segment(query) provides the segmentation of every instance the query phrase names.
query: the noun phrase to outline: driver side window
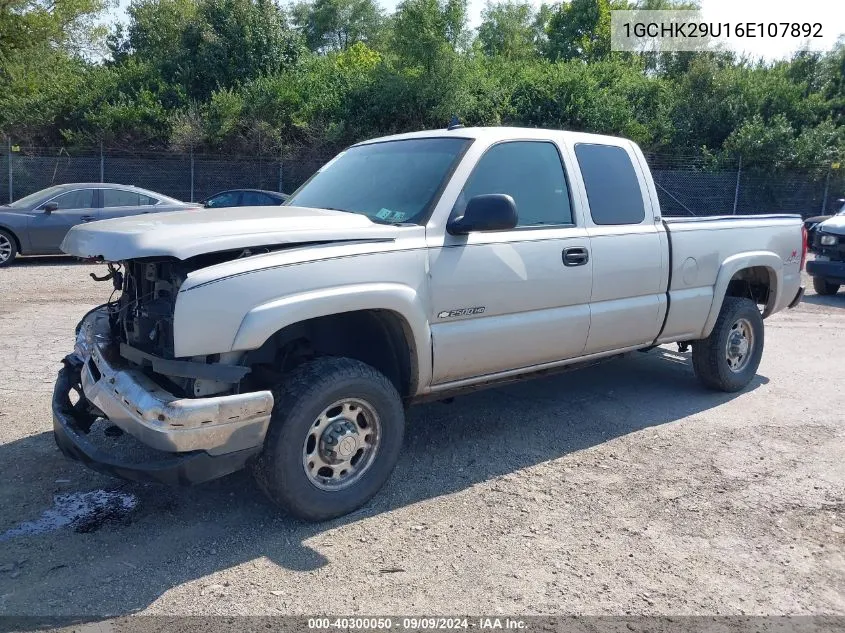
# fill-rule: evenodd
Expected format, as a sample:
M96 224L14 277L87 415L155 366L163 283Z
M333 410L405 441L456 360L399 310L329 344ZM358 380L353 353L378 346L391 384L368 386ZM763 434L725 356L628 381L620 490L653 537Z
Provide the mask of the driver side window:
M94 207L93 198L94 189L84 189L67 192L49 201L58 205L58 210L75 209L90 209Z
M474 196L486 194L508 194L515 200L518 217L518 227L553 225L571 225L573 221L568 187L561 159L554 143L543 141L513 141L493 145L480 159L458 198L452 217L461 216L468 201Z

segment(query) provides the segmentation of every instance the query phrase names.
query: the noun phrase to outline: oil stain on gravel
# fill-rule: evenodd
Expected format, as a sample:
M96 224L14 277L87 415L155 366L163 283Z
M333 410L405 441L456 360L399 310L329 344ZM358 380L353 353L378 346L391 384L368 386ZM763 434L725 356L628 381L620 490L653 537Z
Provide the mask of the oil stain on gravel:
M134 495L115 491L95 490L91 491L55 495L53 506L45 511L37 520L24 522L0 535L0 542L18 537L38 535L64 528L70 528L79 533L87 533L96 531L105 524L128 524L131 515L138 506L138 498Z

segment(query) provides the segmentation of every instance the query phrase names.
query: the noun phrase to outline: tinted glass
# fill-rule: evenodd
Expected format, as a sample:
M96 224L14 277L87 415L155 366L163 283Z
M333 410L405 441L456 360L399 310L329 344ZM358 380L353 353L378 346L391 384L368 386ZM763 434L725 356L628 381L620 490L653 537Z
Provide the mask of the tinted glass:
M241 196L240 192L226 192L208 199L205 205L210 208L225 207L238 206L238 202Z
M158 200L150 196L142 195L144 194L139 194L139 204L142 206L151 206L157 204Z
M85 189L83 190L77 190L66 193L57 197L50 202L56 203L59 210L66 209L88 209L93 208L93 189Z
M468 200L477 195L498 193L511 195L515 202L519 220L517 226L534 226L572 224L572 214L567 186L562 164L557 149L551 142L504 142L492 147L480 159L457 201L454 215L461 215Z
M593 144L577 144L574 148L586 189L592 218L596 225L612 225L639 224L644 220L645 214L641 190L635 171L628 154L624 149L618 147Z
M430 138L377 143L353 147L337 156L319 171L286 201L287 205L340 210L362 214L376 222L387 223L421 223L426 220L429 208L447 176L469 143L468 139L450 138Z
M112 207L137 206L141 206L141 196L139 193L116 189L103 189L103 206L106 208Z
M275 205L280 204L271 197L263 193L257 192L246 191L243 194L241 205L246 206L258 206Z

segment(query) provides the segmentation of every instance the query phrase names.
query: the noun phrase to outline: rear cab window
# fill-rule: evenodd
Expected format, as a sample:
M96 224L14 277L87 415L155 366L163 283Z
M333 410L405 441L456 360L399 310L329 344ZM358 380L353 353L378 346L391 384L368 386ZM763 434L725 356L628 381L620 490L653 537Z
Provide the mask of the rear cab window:
M624 148L610 145L579 143L575 145L575 154L583 179L593 222L597 225L624 225L641 224L645 218L645 210L641 187L629 154Z

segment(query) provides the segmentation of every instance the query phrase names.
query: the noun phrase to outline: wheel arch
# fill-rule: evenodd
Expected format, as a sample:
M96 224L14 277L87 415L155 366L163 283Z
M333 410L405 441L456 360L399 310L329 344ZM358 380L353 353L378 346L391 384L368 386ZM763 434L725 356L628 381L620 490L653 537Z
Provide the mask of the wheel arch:
M22 243L20 238L15 231L10 228L6 225L0 224L0 230L9 234L15 242L16 249L19 254L23 254L22 247Z
M268 355L297 340L307 341L315 353L322 355L348 356L369 364L388 376L402 396L407 398L416 395L431 379L431 338L429 325L416 292L409 287L392 284L377 284L311 292L276 300L253 308L243 319L232 346L233 351L247 351L247 359L267 359Z
M762 314L764 318L769 316L780 302L783 285L783 263L778 255L769 251L758 251L735 255L728 258L721 264L714 287L713 300L701 335L703 339L712 332L726 296L736 296L749 298L764 306Z

